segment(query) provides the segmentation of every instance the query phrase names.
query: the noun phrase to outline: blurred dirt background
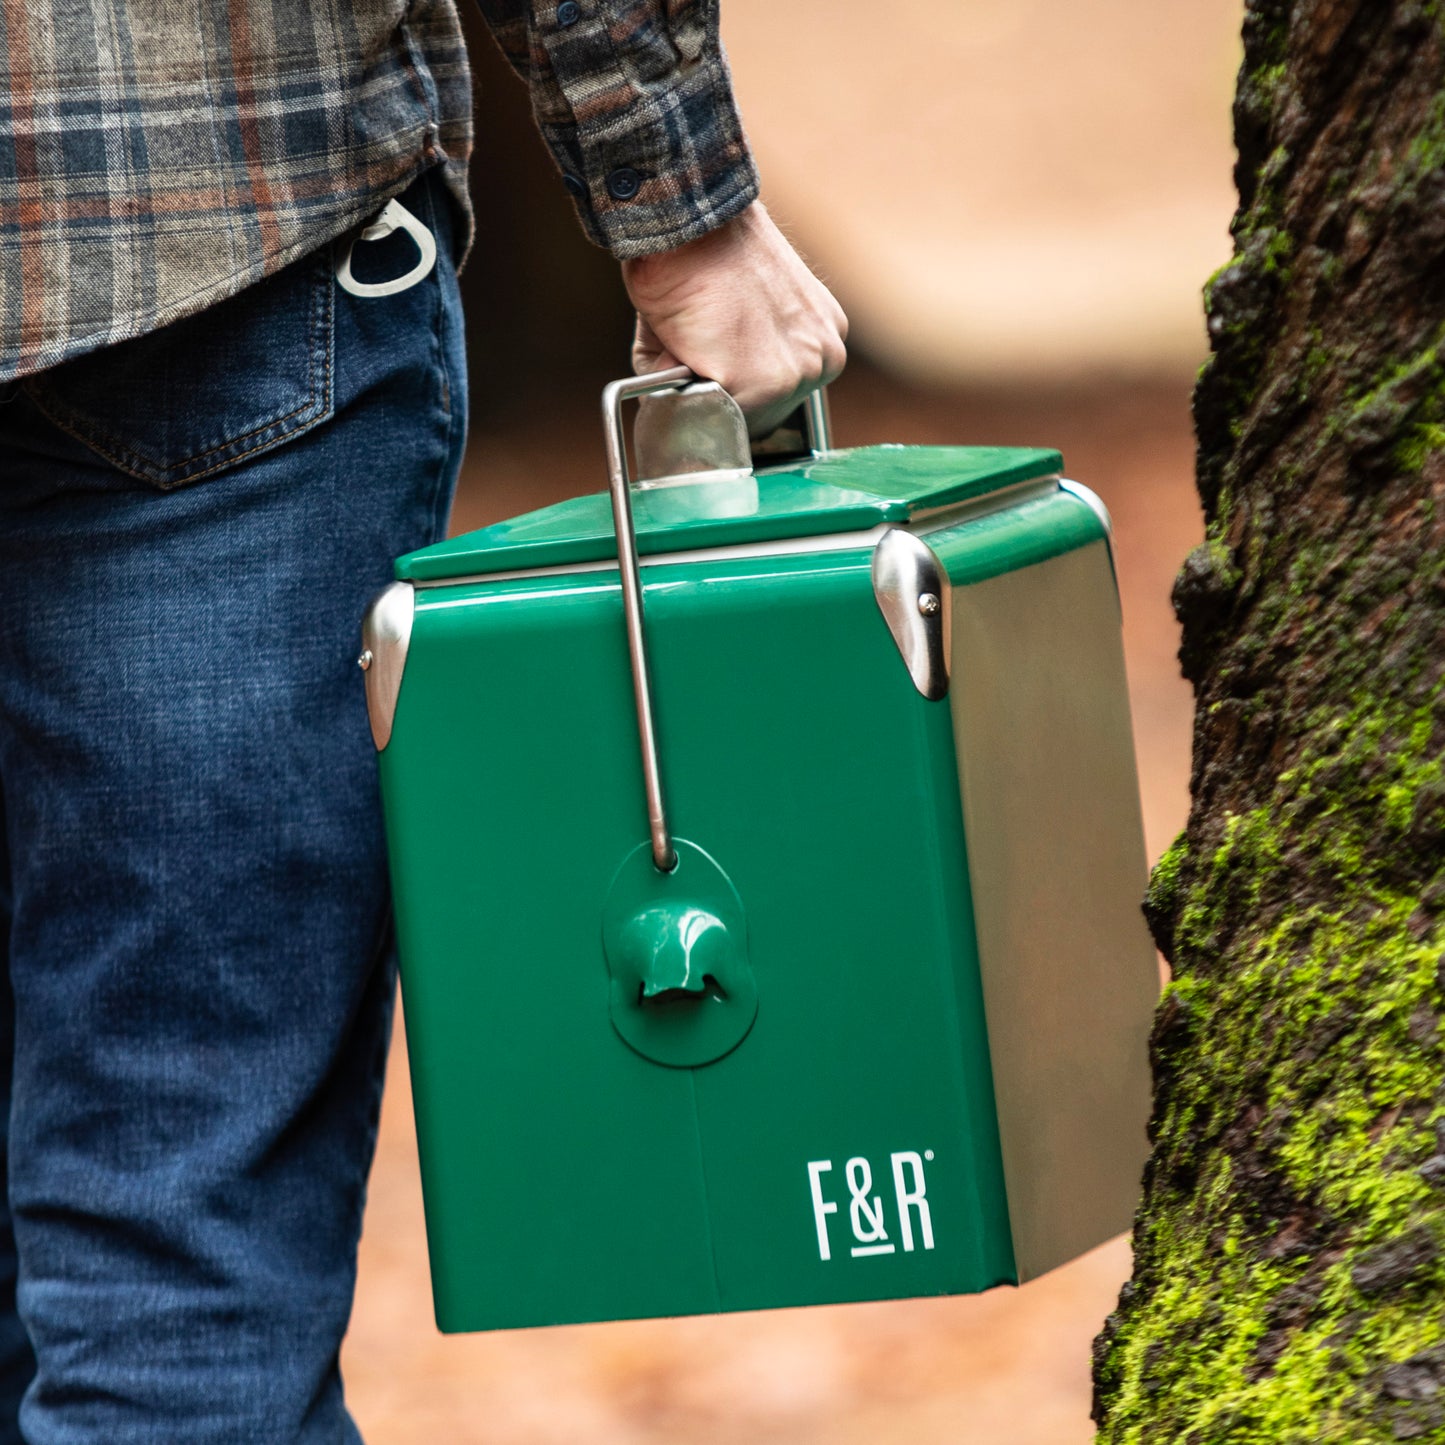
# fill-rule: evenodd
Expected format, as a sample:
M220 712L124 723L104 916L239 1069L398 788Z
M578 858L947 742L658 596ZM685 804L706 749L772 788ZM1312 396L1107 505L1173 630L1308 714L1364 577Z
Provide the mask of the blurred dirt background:
M1227 253L1232 196L1229 107L1243 0L892 0L886 8L856 0L725 0L724 33L770 207L834 288L853 320L851 369L832 391L836 440L1057 445L1071 474L1100 492L1113 512L1148 847L1156 858L1182 825L1187 805L1191 698L1177 671L1169 585L1201 529L1193 488L1189 388L1205 349L1198 289ZM366 1221L356 1311L342 1362L353 1411L370 1445L890 1445L1071 1445L1088 1440L1088 1347L1129 1269L1123 1238L1029 1286L978 1297L457 1337L439 1336L432 1315L404 1042L398 1029ZM472 48L478 74L477 247L466 273L472 364L472 437L452 525L458 532L604 484L595 397L604 381L626 372L629 313L612 262L580 239L558 180L528 124L525 98L478 28Z

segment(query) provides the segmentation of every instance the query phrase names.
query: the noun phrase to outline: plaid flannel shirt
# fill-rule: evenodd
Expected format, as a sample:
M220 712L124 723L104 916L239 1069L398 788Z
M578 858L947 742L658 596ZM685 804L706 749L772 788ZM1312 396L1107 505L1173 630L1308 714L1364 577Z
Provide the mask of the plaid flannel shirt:
M361 224L428 166L441 163L463 208L471 139L469 74L454 0L0 0L0 381L30 373L203 309ZM757 195L757 180L737 115L717 31L717 0L479 0L507 59L530 84L534 112L590 237L622 258L641 255L692 240L741 211Z

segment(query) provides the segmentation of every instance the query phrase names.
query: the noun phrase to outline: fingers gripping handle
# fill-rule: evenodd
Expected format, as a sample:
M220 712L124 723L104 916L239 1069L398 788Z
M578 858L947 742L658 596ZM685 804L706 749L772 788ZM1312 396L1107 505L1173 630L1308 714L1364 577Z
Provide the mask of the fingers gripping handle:
M642 588L621 407L625 401L689 385L697 379L689 368L678 367L641 376L616 380L603 389L602 406L605 447L640 745L653 863L661 872L672 872L678 859L667 820L661 776L643 612ZM829 449L828 412L823 391L813 392L803 403L804 425L809 448L817 455Z

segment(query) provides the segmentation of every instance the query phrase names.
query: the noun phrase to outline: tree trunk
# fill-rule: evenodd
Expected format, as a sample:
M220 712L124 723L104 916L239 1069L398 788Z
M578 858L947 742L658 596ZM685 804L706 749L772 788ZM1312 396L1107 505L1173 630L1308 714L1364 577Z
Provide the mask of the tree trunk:
M1096 1347L1096 1414L1102 1443L1445 1441L1445 776L1445 14L1434 0L1248 0L1238 97L1236 254L1205 292L1213 353L1197 385L1198 477L1209 540L1187 560L1174 594L1184 633L1180 659L1198 699L1189 827L1155 870L1145 911L1175 974L1156 1021L1154 1147L1135 1235L1136 1270Z

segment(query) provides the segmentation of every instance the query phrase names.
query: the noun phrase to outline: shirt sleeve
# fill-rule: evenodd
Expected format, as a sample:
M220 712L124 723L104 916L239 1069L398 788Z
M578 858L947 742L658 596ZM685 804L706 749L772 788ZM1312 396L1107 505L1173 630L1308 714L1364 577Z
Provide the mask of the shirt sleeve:
M534 114L589 238L624 260L675 247L712 230L745 209L758 195L758 179L733 98L730 76L718 32L718 0L479 0L481 11L507 59L529 84Z

